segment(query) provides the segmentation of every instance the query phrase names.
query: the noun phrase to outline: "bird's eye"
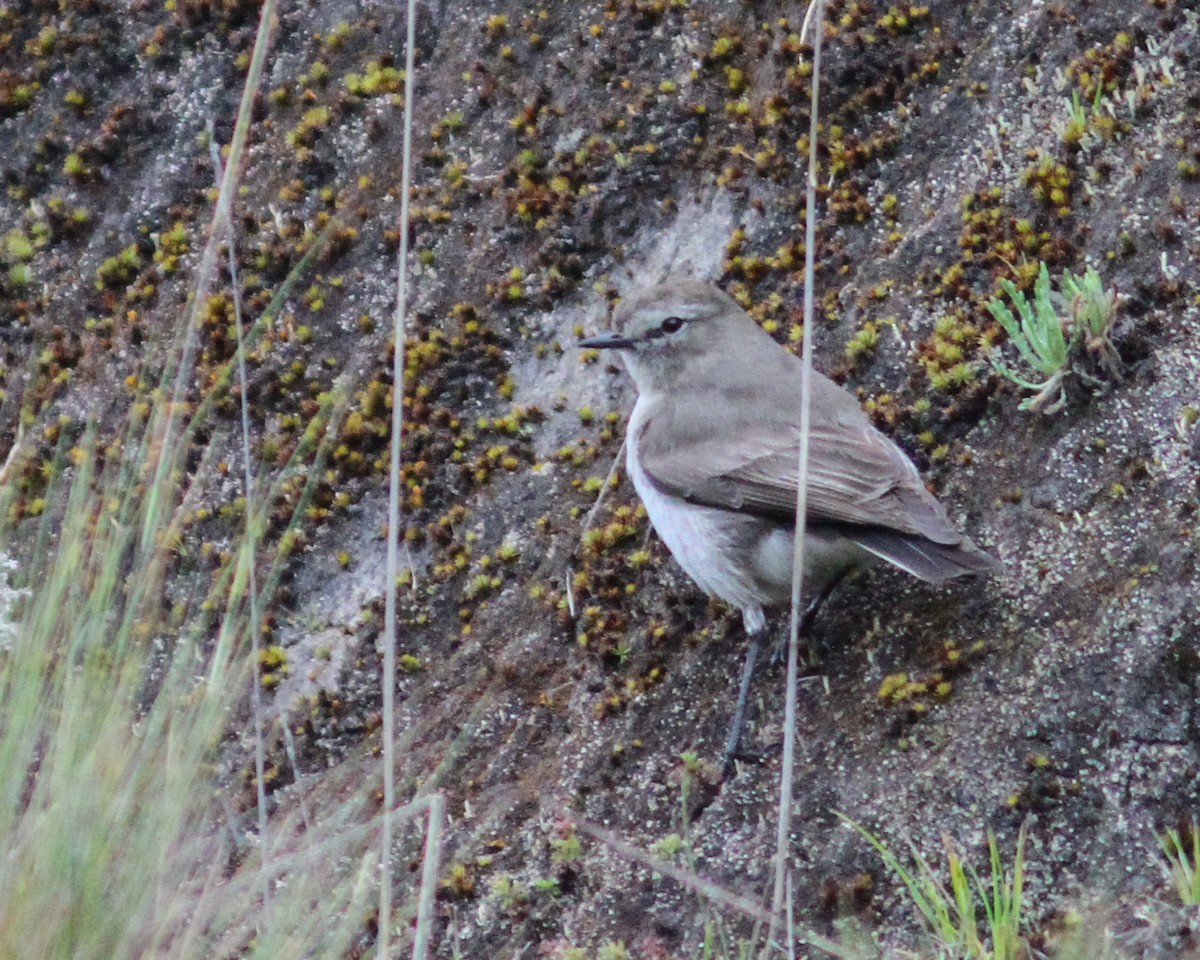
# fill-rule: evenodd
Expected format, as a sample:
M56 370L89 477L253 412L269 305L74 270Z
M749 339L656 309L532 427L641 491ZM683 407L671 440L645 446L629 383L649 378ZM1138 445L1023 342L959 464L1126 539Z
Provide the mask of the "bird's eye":
M661 324L661 328L664 333L671 334L675 333L683 327L685 321L680 318L671 316L663 320Z

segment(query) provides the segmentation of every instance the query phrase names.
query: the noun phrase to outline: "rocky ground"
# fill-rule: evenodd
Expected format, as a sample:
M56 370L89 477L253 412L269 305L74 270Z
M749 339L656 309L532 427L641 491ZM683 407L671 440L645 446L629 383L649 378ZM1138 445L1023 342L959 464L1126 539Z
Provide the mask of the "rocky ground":
M1096 909L1129 957L1196 956L1200 921L1174 908L1156 856L1158 832L1187 824L1200 803L1200 659L1195 532L1200 456L1196 419L1200 363L1200 4L1180 1L829 3L826 34L816 288L818 366L856 392L877 424L910 452L963 528L1004 563L998 579L934 589L883 570L844 585L818 618L820 650L801 693L792 849L798 916L823 933L848 916L896 945L916 926L894 879L839 811L894 846L944 863L943 836L982 868L990 829L1008 857L1025 822L1033 946L1050 944L1070 913ZM616 455L633 392L625 376L576 344L624 292L675 274L714 278L785 344L799 344L809 60L798 4L641 0L533 5L440 1L420 5L404 466L406 577L400 629L401 796L440 788L452 813L438 911L439 956L551 955L623 940L633 957L689 956L713 914L691 892L575 829L586 820L665 857L683 842L701 873L752 899L769 887L783 707L781 670L764 667L756 680L750 742L764 757L722 784L716 770L744 648L737 617L698 594L655 539L621 474L587 533L583 524ZM270 599L268 701L297 738L293 764L275 725L272 804L320 796L332 767L357 771L377 749L390 358L402 129L403 12L396 3L283 2L236 209L241 302L263 334L250 359L256 455L273 485L273 543L285 538L286 575ZM215 196L209 141L229 142L260 6L250 0L0 2L2 447L11 448L19 511L35 521L55 444L91 421L112 438L154 397L153 366L184 313ZM994 373L988 354L1007 338L986 308L1003 276L1029 287L1041 260L1058 272L1092 265L1120 294L1112 336L1121 376L1081 353L1059 413L1019 410L1027 393ZM232 354L233 300L223 279L199 308L193 399L216 399L202 498L189 517L169 604L195 605L228 566L238 518L237 393L220 384ZM301 436L314 419L331 431L328 445L310 453ZM345 386L345 410L322 406Z

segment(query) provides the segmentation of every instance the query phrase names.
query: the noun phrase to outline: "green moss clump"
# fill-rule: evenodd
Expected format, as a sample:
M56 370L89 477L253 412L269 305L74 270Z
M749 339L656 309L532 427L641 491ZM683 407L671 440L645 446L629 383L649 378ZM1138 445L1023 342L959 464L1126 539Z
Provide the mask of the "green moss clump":
M289 146L309 148L313 145L319 135L329 123L332 115L330 108L324 105L320 105L307 110L300 121L286 136L286 140Z
M97 270L95 285L97 290L114 290L126 287L133 282L142 266L142 259L136 244L130 244L117 255L106 259Z
M365 74L351 73L346 75L343 82L346 88L352 95L363 98L368 98L384 94L395 94L403 91L405 79L404 71L377 61L373 61L367 64Z

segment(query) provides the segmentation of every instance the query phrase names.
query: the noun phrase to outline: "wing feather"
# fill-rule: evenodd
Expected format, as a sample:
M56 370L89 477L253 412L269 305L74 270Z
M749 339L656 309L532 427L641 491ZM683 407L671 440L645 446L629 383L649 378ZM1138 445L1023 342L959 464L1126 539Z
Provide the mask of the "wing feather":
M706 406L698 397L662 398L645 412L635 439L643 467L651 481L665 491L696 503L788 519L794 514L799 440L798 394L795 410L775 409L765 421L750 415L762 412L762 405L735 401L740 398L722 398L720 416L694 416ZM963 539L947 518L940 504L926 489L913 464L899 448L871 424L852 397L827 378L817 375L810 431L808 501L808 519L886 528L948 545L959 544Z

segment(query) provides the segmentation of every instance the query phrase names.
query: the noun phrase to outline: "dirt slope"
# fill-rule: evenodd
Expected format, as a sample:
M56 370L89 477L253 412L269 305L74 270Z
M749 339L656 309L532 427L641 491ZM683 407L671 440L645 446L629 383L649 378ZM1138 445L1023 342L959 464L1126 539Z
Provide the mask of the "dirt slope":
M835 817L840 810L894 845L940 859L945 834L981 866L989 828L1007 852L1028 820L1029 903L1042 931L1071 905L1116 897L1115 925L1131 955L1173 957L1195 949L1195 929L1171 915L1154 855L1156 831L1185 822L1200 802L1200 661L1195 534L1200 455L1195 413L1200 372L1200 20L1195 2L829 3L817 284L817 364L856 391L877 423L910 451L963 527L1005 563L997 581L934 590L883 570L844 585L818 621L823 650L801 695L793 848L799 915L822 930L848 914L900 941L913 921L871 849ZM586 537L583 520L617 452L632 387L620 373L574 346L622 292L677 272L716 278L785 343L798 344L808 63L795 4L616 1L575 4L433 2L420 6L404 520L414 583L403 604L398 695L404 793L438 787L451 806L439 956L519 956L623 939L635 957L688 956L706 915L691 893L571 831L578 816L646 848L687 830L701 872L752 898L769 879L782 707L780 670L759 673L751 740L765 757L722 785L714 773L743 654L737 618L701 598L651 535L627 482L618 482ZM326 766L377 750L388 371L400 167L403 17L398 4L317 0L283 5L238 207L238 252L248 318L271 317L252 364L257 455L282 478L280 515L300 500L307 462L284 469L324 390L353 385L271 616L279 663L271 700L299 735L301 788L319 796ZM18 478L31 513L55 437L91 418L113 431L150 385L135 374L180 317L211 210L213 175L204 128L227 143L259 9L251 1L90 2L0 5L0 226L6 234L0 292L5 447L24 405L32 425ZM987 351L1006 337L984 307L1002 276L1030 284L1039 259L1057 271L1092 264L1121 294L1114 339L1123 379L1086 364L1102 388L1071 375L1066 406L1054 416L1019 411L1023 392L993 373ZM226 392L212 438L230 454L191 523L171 603L201 598L234 528L220 508L238 496L234 398ZM202 305L196 397L232 355L229 297ZM279 747L275 802L292 803L296 773ZM269 305L289 271L316 250L274 314Z

